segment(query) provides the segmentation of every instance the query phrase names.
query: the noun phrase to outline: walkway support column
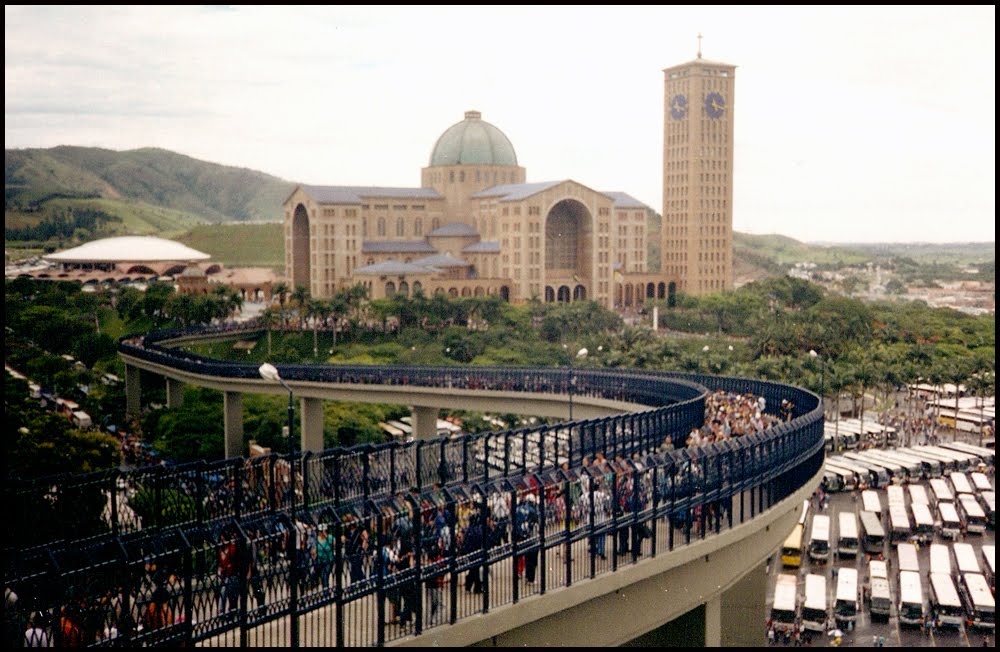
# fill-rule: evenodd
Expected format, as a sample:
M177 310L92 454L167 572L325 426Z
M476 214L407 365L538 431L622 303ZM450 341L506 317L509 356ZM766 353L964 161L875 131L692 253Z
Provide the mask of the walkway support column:
M415 439L424 440L433 439L437 437L437 421L439 410L433 407L412 407L412 417L413 435Z
M721 647L721 638L722 620L721 616L722 608L722 604L721 596L717 596L706 601L705 605L704 618L705 636L704 647Z
M174 408L181 407L183 403L183 399L184 383L170 378L166 378L166 390L167 408Z
M243 408L242 393L225 391L224 396L224 450L225 458L239 457L243 455L243 440L244 436L243 421Z
M140 368L130 365L125 365L126 413L126 419L129 421L140 418L141 407L140 403L141 397L141 391Z
M323 400L316 398L300 398L300 404L301 422L300 426L301 432L301 439L300 444L302 452L312 452L317 453L324 450L323 411Z
M766 622L766 604L760 597L766 595L767 585L766 565L761 565L751 571L721 594L721 617L726 626L721 629L721 641L716 644L727 647L760 647L766 645L765 635L759 623Z

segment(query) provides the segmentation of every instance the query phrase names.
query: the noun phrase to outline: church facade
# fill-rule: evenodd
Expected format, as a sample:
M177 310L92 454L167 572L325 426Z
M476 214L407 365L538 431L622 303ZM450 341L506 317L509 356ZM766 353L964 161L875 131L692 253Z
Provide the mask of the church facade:
M428 166L422 169L420 188L299 185L284 203L286 276L294 286L305 285L314 297L330 297L341 289L362 283L372 298L440 294L456 297L495 295L514 303L536 298L543 302L593 300L613 309L631 309L655 298L668 298L678 290L699 293L729 288L723 281L707 285L686 260L699 260L698 242L686 234L697 233L703 213L719 224L719 211L679 213L677 201L689 184L677 185L677 167L694 174L698 162L679 163L666 157L676 151L686 156L697 150L700 125L688 124L683 148L666 147L674 141L687 112L679 119L670 105L680 93L676 85L678 69L699 75L699 60L667 70L667 117L664 154L665 205L671 210L660 235L662 269L651 269L648 259L650 207L621 191L599 191L575 180L528 183L509 138L475 111L466 112L463 120L448 128L435 143ZM731 185L728 240L731 249ZM717 115L716 104L708 103L705 110ZM727 242L713 237L718 250Z

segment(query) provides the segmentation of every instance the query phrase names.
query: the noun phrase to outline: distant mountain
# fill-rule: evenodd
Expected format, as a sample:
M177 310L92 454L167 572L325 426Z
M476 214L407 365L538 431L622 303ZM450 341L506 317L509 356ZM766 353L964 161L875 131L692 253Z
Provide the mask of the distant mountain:
M98 216L95 236L123 233L153 233L169 236L185 231L198 223L249 222L281 220L281 204L294 189L295 184L257 171L205 162L167 150L152 148L124 151L68 146L46 149L5 149L5 230L30 227L48 220L65 220L81 210ZM72 231L75 221L62 229Z

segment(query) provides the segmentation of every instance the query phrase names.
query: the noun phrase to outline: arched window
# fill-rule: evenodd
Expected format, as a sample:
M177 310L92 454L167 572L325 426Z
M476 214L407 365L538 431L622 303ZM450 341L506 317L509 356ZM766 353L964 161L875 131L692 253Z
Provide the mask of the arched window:
M423 229L422 218L417 217L414 222L414 236L423 236Z
M385 218L379 217L377 224L377 235L383 238L386 234L386 227Z
M385 296L388 298L394 296L396 292L396 288L394 282L388 281L385 285Z

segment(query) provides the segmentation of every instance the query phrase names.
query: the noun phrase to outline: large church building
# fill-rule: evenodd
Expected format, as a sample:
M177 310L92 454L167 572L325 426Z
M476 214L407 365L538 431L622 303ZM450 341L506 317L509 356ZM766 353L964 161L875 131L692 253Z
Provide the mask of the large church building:
M593 299L610 308L630 309L654 298L666 298L678 290L696 295L732 287L732 88L734 67L704 61L699 59L666 70L664 146L664 211L660 237L662 269L650 269L648 259L650 207L623 192L597 190L574 180L529 183L509 138L475 111L466 112L463 120L446 129L434 145L428 166L422 170L420 188L299 185L284 203L286 276L294 286L305 285L315 297L330 297L340 289L360 283L368 288L370 298L440 293L455 297L496 295L507 301L521 302L534 298L547 302Z

